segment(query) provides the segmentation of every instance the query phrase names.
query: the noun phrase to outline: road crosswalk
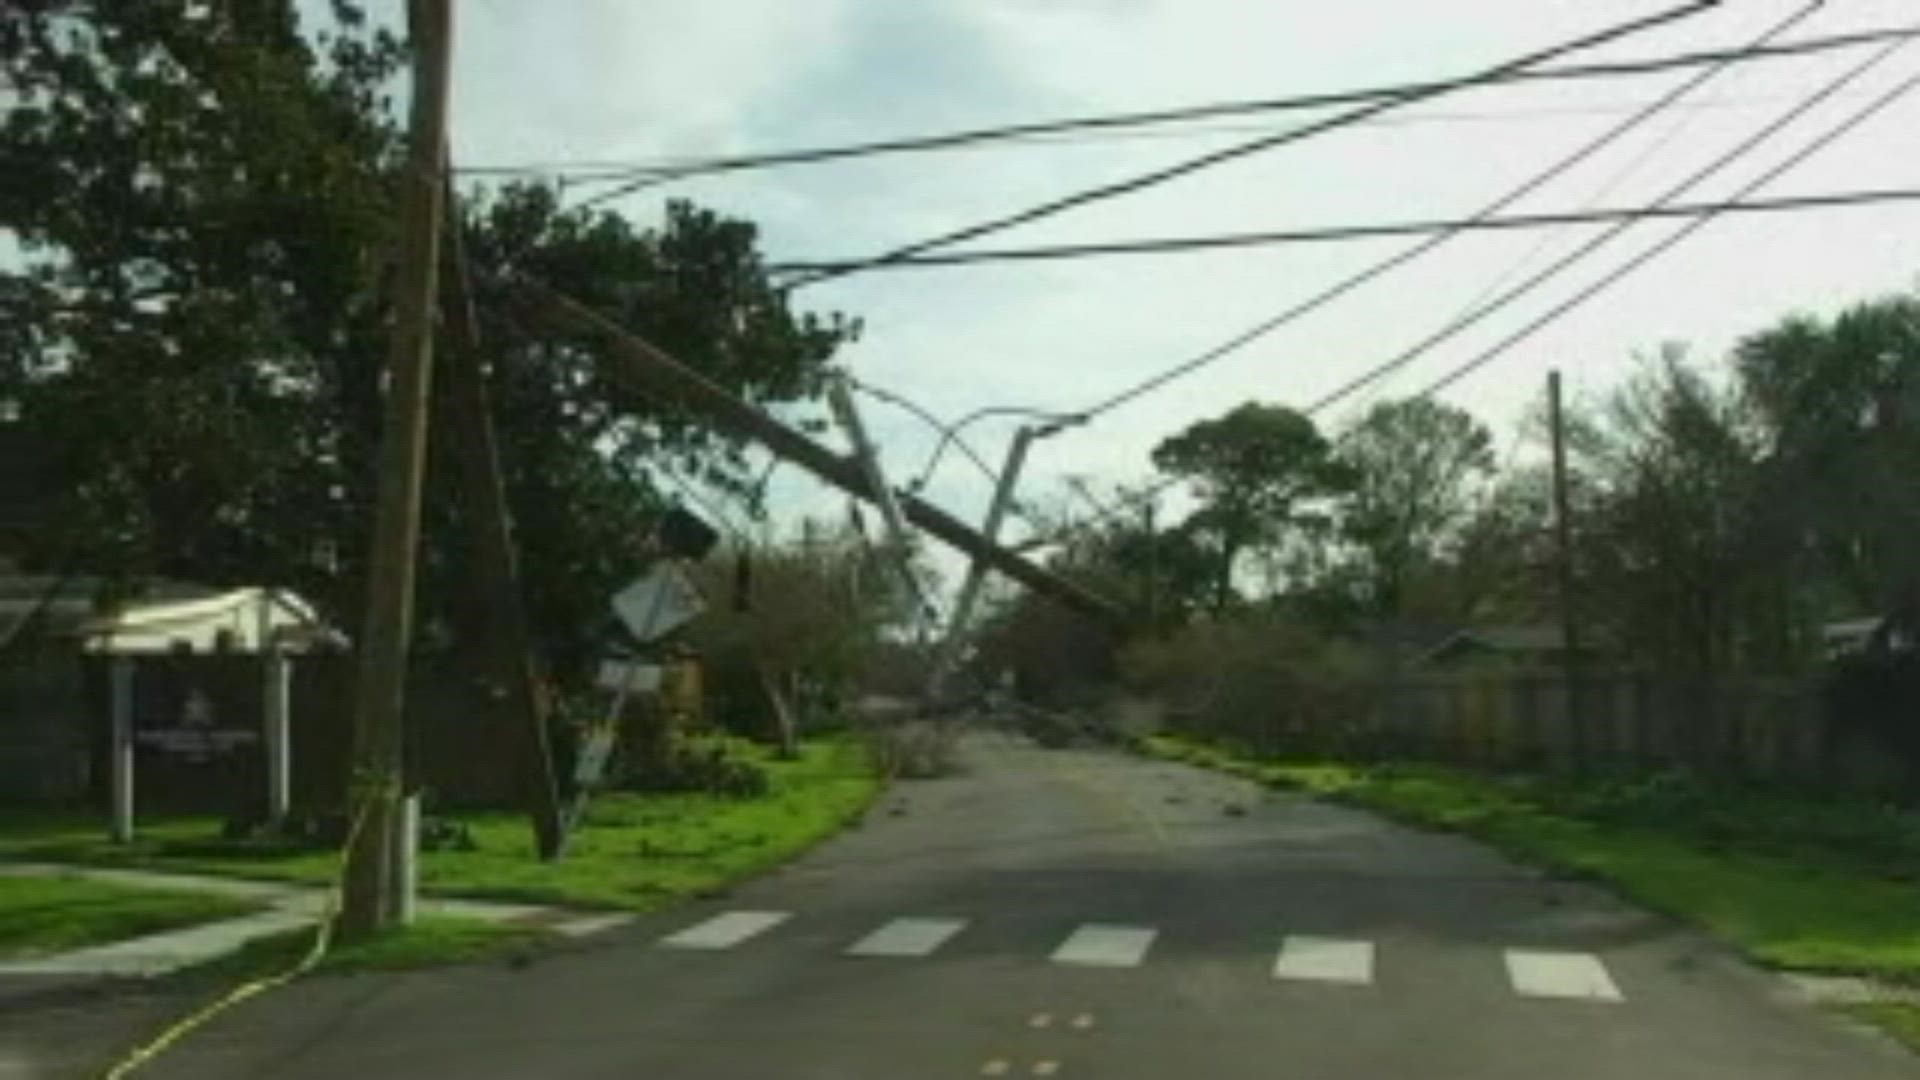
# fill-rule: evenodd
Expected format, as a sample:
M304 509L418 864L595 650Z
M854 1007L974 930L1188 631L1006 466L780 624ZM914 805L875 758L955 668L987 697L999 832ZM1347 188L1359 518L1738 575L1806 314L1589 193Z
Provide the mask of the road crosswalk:
M1508 985L1520 997L1620 1004L1625 997L1601 958L1588 952L1514 948L1500 950ZM1374 986L1378 950L1374 941L1310 935L1280 936L1270 973L1277 981L1361 987ZM1144 966L1161 932L1156 927L1086 922L1071 928L1047 956L1052 964L1093 968L1130 968ZM840 950L850 957L910 959L929 958L965 935L972 920L947 915L900 917L885 921ZM662 948L715 951L739 947L777 928L794 916L792 912L727 910L660 938L657 943Z

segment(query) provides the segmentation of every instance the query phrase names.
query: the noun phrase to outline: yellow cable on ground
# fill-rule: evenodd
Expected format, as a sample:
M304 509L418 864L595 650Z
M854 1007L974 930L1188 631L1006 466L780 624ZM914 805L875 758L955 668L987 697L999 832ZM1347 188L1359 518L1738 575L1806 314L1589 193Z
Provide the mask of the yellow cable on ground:
M339 864L311 946L299 962L281 972L245 982L208 1004L182 1018L111 1066L103 1075L105 1080L121 1080L152 1060L185 1036L239 1003L286 984L310 972L327 954L344 890L348 856L375 800L368 797L354 815L341 850Z

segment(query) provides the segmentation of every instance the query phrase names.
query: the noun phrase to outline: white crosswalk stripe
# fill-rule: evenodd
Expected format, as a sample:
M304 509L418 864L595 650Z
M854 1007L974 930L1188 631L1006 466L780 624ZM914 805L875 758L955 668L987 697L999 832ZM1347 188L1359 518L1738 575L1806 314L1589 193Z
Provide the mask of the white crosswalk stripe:
M1513 989L1522 996L1621 1002L1624 998L1599 958L1587 953L1536 951L1508 949L1505 953L1505 962Z
M721 914L661 939L660 945L677 948L717 950L729 948L765 931L790 917L788 912L735 911Z
M966 926L967 920L947 918L898 918L887 923L859 940L846 950L849 955L880 957L922 957L932 953Z
M1286 937L1273 969L1274 978L1367 986L1373 981L1374 947L1373 942L1299 935Z
M1129 967L1139 965L1159 932L1153 928L1102 924L1084 924L1076 929L1053 953L1051 958L1054 963L1087 966L1112 967Z

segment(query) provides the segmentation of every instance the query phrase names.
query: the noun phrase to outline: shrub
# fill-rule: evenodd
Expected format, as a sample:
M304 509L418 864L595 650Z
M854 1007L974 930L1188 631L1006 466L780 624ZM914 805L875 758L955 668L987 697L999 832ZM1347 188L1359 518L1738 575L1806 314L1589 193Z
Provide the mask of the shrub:
M621 785L629 790L653 792L702 792L738 798L753 798L765 795L769 789L769 776L763 767L741 755L735 745L723 738L681 738L673 741L661 758L644 769L627 769Z
M1290 622L1268 615L1248 615L1229 619L1195 623L1163 639L1135 642L1121 654L1121 677L1129 689L1165 699L1169 725L1203 737L1235 743L1261 753L1363 755L1369 751L1364 725L1369 703L1368 668L1363 659L1349 648L1323 639Z

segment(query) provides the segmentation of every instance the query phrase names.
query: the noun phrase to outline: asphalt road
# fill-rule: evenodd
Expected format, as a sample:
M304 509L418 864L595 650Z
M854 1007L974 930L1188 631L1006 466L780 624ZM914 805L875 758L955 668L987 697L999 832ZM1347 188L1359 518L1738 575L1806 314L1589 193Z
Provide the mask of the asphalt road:
M1035 1076L1122 1078L1434 1078L1594 1080L1865 1080L1920 1075L1905 1051L1792 998L1782 985L1694 935L1583 886L1549 880L1463 840L1406 830L1360 812L1313 803L1192 769L1095 751L1042 751L1003 736L973 739L966 776L898 785L863 825L783 870L723 896L659 914L527 968L496 965L404 975L317 978L243 1005L170 1052L143 1076L189 1078L423 1077L904 1078ZM144 1019L150 1004L98 1009L0 1038L0 1074L50 1075L100 1059L108 1028Z

